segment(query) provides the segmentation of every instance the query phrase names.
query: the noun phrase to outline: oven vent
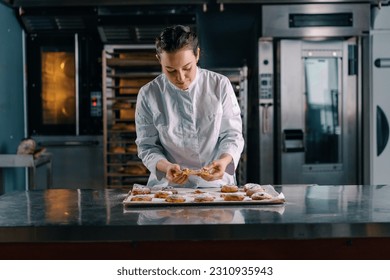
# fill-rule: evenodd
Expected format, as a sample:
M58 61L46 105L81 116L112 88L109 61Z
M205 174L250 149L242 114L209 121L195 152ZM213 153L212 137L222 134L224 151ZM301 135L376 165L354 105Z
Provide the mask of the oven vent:
M103 43L112 42L118 42L118 43L122 42L135 41L135 36L133 31L132 28L125 26L99 26L98 29L101 39Z
M161 25L144 25L140 26L128 25L103 25L98 27L99 34L101 39L103 43L118 44L122 43L141 44L154 44L156 38L165 26ZM194 29L194 25L189 25L192 26Z
M65 16L22 16L22 22L23 22L27 32L31 33L43 31L71 31L84 30L87 26L86 22L86 18L79 17Z
M304 4L282 5L266 5L262 7L262 37L277 37L292 38L296 37L300 38L305 37L331 37L366 36L370 28L370 3L350 3L348 4Z
M149 27L136 27L135 30L136 35L139 42L149 42L154 43L155 39L159 34L163 28L160 26L151 26Z
M66 30L85 29L86 27L86 25L84 23L82 18L78 17L56 17L55 19L57 26L59 30Z
M43 30L43 31L56 29L56 24L51 18L40 16L33 16L31 17L23 17L22 20L27 31L29 32L33 32L39 30Z
M332 14L289 14L289 27L295 28L312 27L327 27L325 26L334 27L353 27L353 13L334 13Z

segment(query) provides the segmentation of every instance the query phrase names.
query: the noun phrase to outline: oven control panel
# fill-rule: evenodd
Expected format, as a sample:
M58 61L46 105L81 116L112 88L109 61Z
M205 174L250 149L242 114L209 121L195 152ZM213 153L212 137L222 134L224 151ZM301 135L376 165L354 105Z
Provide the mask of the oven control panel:
M272 100L273 96L273 83L272 74L270 73L261 73L259 76L259 96L261 100L265 99L269 99Z
M272 40L264 39L260 39L259 42L259 82L259 98L260 104L267 103L273 103L273 44Z
M99 91L92 91L90 94L90 115L93 117L101 117L102 115L102 93Z

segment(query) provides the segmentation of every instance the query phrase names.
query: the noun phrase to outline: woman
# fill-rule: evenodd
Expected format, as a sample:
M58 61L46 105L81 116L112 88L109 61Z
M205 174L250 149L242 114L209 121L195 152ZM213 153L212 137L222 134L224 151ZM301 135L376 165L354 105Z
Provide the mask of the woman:
M180 185L184 187L216 187L222 184L235 184L234 173L240 158L244 144L242 133L242 123L239 106L230 81L225 76L197 67L200 53L197 35L187 27L178 25L164 29L156 41L156 56L162 66L162 74L141 88L138 95L136 110L136 124L138 155L151 173L147 186ZM181 171L185 168L204 170L200 176L189 175Z

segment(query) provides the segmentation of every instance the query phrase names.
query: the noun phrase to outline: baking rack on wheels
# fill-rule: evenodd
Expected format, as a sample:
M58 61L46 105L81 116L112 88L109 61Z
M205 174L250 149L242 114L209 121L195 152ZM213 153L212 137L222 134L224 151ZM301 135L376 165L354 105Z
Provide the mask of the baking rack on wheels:
M145 183L149 175L148 171L137 156L135 121L135 108L137 96L140 88L161 73L161 68L155 56L155 50L153 45L106 45L103 51L102 57L103 71L103 112L105 184L107 188L125 188L130 187L135 183Z

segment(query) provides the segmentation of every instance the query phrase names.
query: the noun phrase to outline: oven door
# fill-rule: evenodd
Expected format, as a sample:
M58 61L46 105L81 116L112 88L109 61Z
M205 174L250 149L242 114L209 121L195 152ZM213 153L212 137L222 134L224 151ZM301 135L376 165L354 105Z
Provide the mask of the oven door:
M350 67L349 59L356 50L356 42L352 38L348 41L340 40L313 41L297 40L283 40L279 42L280 57L279 90L280 106L278 112L279 116L278 131L278 154L279 166L278 175L281 183L351 184L357 183L357 157L356 153L358 144L357 129L357 74L354 68Z
M26 44L27 84L27 98L28 128L29 136L40 135L91 135L102 134L101 74L101 65L97 65L101 52L98 44L93 44L96 40L91 37L79 37L79 35L44 35L30 34L27 38Z
M390 99L389 95L390 91L389 79L390 75L390 51L387 43L390 41L390 29L385 32L374 32L372 39L372 59L373 63L372 70L372 109L371 126L370 126L373 144L371 154L371 184L387 184L390 180L390 175L388 171L388 164L390 159L389 134Z

